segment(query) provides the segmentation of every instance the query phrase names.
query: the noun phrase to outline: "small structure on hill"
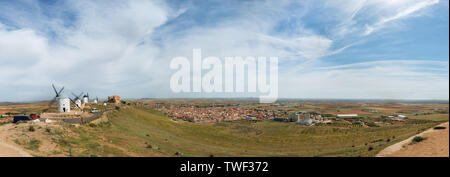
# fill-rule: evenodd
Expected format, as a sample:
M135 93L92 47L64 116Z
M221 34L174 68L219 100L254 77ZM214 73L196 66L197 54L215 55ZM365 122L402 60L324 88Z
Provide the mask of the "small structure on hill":
M122 102L120 101L122 101L120 96L116 95L112 95L114 96L108 96L108 101L106 102L111 103L118 104Z
M393 116L389 116L386 118L393 120L403 120L408 119L408 117L403 115L391 115Z
M314 119L312 119L308 117L309 118L306 118L300 119L299 123L303 125L311 125L317 123L318 121Z
M357 118L358 116L358 114L337 114L337 118Z

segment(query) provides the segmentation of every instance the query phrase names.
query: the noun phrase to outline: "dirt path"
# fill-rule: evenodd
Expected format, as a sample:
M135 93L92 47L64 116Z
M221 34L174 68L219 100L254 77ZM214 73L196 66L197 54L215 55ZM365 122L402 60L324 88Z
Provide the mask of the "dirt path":
M33 157L28 153L26 152L21 149L6 143L0 142L0 157Z
M9 128L5 125L1 125L0 128L0 157L32 157L31 155L20 148L17 147L10 144L6 143L6 139L5 139L8 135L7 128Z
M449 122L448 122L439 125L447 128L443 130L436 130L431 128L419 134L413 136L405 140L390 146L386 148L377 154L377 157L449 157ZM418 143L410 145L411 141L416 136L420 136L428 138L428 139Z

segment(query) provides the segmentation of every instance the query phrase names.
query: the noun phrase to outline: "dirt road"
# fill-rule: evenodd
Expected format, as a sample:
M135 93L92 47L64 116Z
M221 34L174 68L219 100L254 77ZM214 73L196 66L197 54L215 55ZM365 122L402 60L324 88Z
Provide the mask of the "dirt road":
M13 146L12 145L1 142L0 143L0 157L33 157L30 154L17 147Z
M376 157L449 157L449 121L440 125L447 128L441 130L436 130L432 128L421 133L417 135L411 137L405 140L390 146L380 152ZM425 137L428 139L421 142L413 144L410 144L412 140L415 136L420 136Z
M9 137L7 129L10 127L7 125L1 125L0 128L0 157L32 157L31 155L20 148L17 147L10 144L6 143L6 137Z

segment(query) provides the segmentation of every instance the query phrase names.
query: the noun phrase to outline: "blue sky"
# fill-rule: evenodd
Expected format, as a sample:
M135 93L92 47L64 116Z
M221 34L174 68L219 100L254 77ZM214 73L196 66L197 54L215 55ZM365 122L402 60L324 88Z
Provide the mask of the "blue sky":
M284 98L340 98L413 99L431 99L448 100L449 84L449 0L329 0L233 1L184 1L178 0L154 1L100 1L70 0L63 1L49 0L0 0L0 97L0 101L30 101L48 99L52 96L51 83L67 86L67 93L84 91L102 97L113 94L119 94L129 98L155 97L159 98L174 97L221 97L254 96L246 94L175 94L169 90L170 75L174 72L168 68L171 58L178 56L192 56L192 48L202 48L204 56L278 56L280 61L279 97Z

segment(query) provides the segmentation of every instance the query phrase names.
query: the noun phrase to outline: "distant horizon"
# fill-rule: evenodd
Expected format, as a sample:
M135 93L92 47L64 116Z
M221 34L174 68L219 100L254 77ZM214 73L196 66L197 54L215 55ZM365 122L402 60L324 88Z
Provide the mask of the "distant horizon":
M430 103L440 103L444 102L448 104L450 100L438 99L381 99L373 98L369 99L369 98L365 99L361 98L309 98L279 98L274 104L279 102L290 101L331 101L354 102L360 101L377 102L400 102L425 103L423 102ZM249 98L241 97L228 97L224 98L219 97L203 98L147 98L121 98L124 100L233 100L254 101L258 101L259 98L255 97L247 97ZM16 102L8 101L0 101L0 103L19 103L17 104L24 103L30 103L47 102L51 100L36 100L34 101L20 101ZM98 99L103 101L108 99Z

